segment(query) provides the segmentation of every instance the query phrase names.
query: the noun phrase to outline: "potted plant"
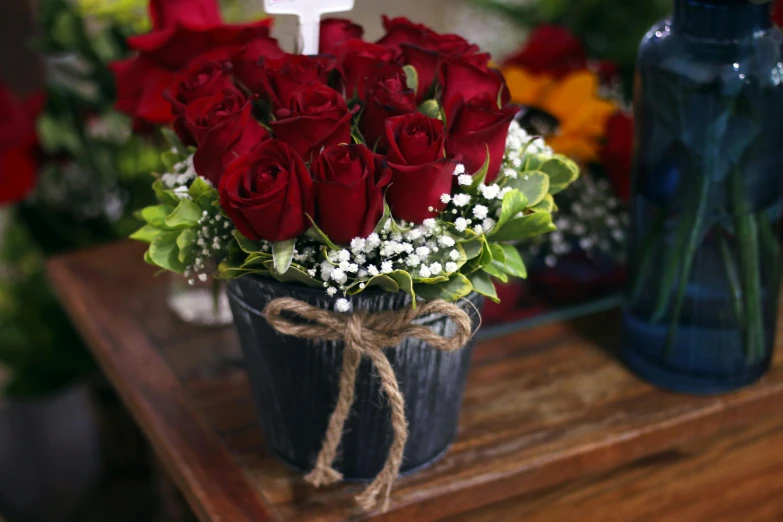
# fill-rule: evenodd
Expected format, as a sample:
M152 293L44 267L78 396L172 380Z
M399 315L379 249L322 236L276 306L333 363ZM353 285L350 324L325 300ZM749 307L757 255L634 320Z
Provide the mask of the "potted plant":
M165 156L167 171L153 184L160 203L140 212L147 224L132 237L151 243L145 257L149 263L203 281L213 277L228 281L229 295L261 421L271 451L317 486L343 480L373 481L358 500L365 509L386 504L396 475L424 467L444 453L454 436L470 355L470 341L478 325L482 298L497 299L493 279L526 276L525 266L511 242L552 231L553 194L577 179L578 169L570 159L558 156L512 121L518 109L507 104L508 94L501 74L488 66L489 56L455 35L442 35L404 19L383 19L388 33L376 44L353 37L332 47L332 54L309 56L284 54L263 34L235 49L211 49L184 66L168 89L177 137L168 131L174 149Z

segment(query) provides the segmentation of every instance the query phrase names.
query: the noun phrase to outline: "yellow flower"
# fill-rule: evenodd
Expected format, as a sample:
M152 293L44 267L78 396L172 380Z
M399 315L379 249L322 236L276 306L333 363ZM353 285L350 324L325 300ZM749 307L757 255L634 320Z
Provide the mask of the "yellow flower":
M545 75L537 75L529 73L521 68L512 66L503 70L513 103L537 109L552 116L558 121L557 129L553 135L545 136L547 142L556 152L566 155L579 162L589 162L597 160L606 125L608 118L618 109L614 103L600 98L598 94L599 80L592 71L579 71L558 79Z

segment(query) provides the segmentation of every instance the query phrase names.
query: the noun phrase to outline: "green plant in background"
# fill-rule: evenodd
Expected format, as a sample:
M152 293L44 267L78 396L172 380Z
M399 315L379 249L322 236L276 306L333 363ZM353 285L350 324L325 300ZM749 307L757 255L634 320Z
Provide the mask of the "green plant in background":
M597 59L613 61L618 65L627 90L633 86L633 74L638 46L643 36L651 25L671 12L671 0L581 0L577 2L570 0L468 0L474 5L494 11L517 23L523 28L532 28L542 24L555 24L567 27L587 45L589 57Z

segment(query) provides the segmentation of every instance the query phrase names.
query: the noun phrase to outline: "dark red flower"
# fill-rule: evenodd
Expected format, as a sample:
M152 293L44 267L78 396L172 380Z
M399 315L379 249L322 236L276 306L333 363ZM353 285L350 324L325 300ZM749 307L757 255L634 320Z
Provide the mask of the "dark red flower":
M452 109L447 118L449 125L446 147L447 154L461 154L467 172L472 174L480 170L486 160L487 152L490 156L489 169L486 178L487 183L493 182L500 170L510 123L518 111L518 107L512 106L498 107L497 100L494 96L486 94L467 101L461 98L452 104Z
M384 15L382 18L384 29L388 32L376 43L389 46L399 46L402 44L422 45L427 37L437 33L424 24L415 24L405 17L391 18Z
M257 81L264 74L261 62L267 59L274 59L283 57L286 53L280 48L277 40L267 37L254 39L231 54L232 72L238 82L244 86L250 91L255 92L266 84L257 85L252 82Z
M575 71L585 69L587 65L587 56L583 43L572 34L567 28L551 25L542 25L535 29L520 52L506 60L505 65L509 66L513 65L525 69L534 74L548 74L559 78Z
M351 142L351 120L358 107L353 111L349 110L343 97L336 91L318 82L313 82L301 86L291 93L287 108L275 112L276 119L269 123L276 138L284 141L307 162L313 161L323 148Z
M634 149L634 121L632 116L619 110L608 120L606 130L606 141L600 153L601 162L617 197L624 201L629 201L630 197Z
M155 26L152 32L127 39L129 47L139 53L127 60L113 62L110 67L114 73L117 87L117 109L133 117L135 129L143 129L151 125L160 125L172 122L174 117L163 94L175 78L177 72L197 57L219 61L227 60L232 54L248 43L260 38L268 38L271 25L271 18L250 24L232 25L224 24L220 19L216 2L205 0L194 2L182 0L156 0L149 6Z
M230 163L220 181L219 189L221 206L242 235L252 240L282 241L295 238L305 232L311 226L307 215L314 216L313 182L304 162L285 142L277 140L267 140Z
M217 185L226 166L238 157L244 154L260 142L269 139L269 134L255 119L252 114L252 104L239 90L232 88L208 97L199 98L188 105L183 114L183 124L198 145L194 158L194 166L198 174Z
M41 94L34 95L22 102L0 83L0 205L16 202L26 197L34 187L37 179L38 161L36 157L37 141L35 129L35 122L45 103L45 96Z
M286 54L279 58L263 60L260 71L251 77L238 77L239 81L253 92L258 93L265 101L269 102L274 110L288 107L292 93L306 83L318 82L326 86L329 80L329 76L336 66L336 59L331 56L311 56Z
M375 147L379 139L385 135L386 120L392 117L414 112L417 112L417 108L414 91L407 87L405 72L400 66L389 64L380 64L369 69L364 86L360 89L364 94L364 110L359 125L366 144L371 148Z
M215 0L149 0L149 12L153 27L156 30L168 28L179 24L191 27L209 27L222 24L219 5Z
M617 84L620 80L620 73L617 65L614 61L608 60L601 60L591 64L591 68L593 68L598 76L599 80L601 84L611 86Z
M316 202L316 221L318 225L332 241L338 244L348 244L353 238L370 236L383 215L384 209L384 190L391 180L391 173L385 161L362 144L336 146L325 149L311 166L313 176Z
M397 48L356 40L348 40L336 48L335 54L338 60L338 66L343 82L346 97L350 99L357 97L363 98L364 94L360 88L364 84L371 69L380 65L397 61L400 53Z
M476 60L470 58L464 59L452 59L444 61L441 68L443 92L442 103L444 110L448 113L452 112L451 104L461 99L469 100L490 95L494 99L496 105L506 105L510 100L510 94L502 73L483 64L483 59Z
M774 24L779 28L783 28L783 0L774 0L772 8L772 19Z
M404 44L400 46L402 50L405 64L413 66L417 70L418 80L417 101L421 104L432 90L433 85L438 78L439 69L445 59L464 59L483 69L487 70L490 57L490 54L479 54L478 46L471 44L460 36L449 34L444 35L433 33L425 38L421 45Z
M386 124L386 140L388 144L388 156L389 166L392 172L392 183L387 192L387 200L395 217L414 223L420 223L429 218L436 217L445 206L441 199L442 194L450 194L453 182L453 176L457 161L444 155L444 147L445 135L443 122L426 116L420 113L414 113L387 119Z
M337 47L348 40L357 39L361 39L364 34L364 29L359 25L347 19L337 18L328 18L321 21L320 26L319 51L322 54L330 54L335 55Z

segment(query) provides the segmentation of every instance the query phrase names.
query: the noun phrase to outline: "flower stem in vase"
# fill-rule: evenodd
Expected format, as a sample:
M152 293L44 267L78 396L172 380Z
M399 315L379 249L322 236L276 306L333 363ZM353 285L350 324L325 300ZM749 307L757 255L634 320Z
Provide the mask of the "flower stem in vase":
M644 284L647 280L651 270L654 266L655 253L660 244L664 239L665 226L667 216L667 212L660 212L657 216L650 233L642 245L642 249L639 255L638 270L638 274L628 299L629 306L633 307L641 296L645 287Z
M731 302L733 311L738 325L741 331L745 331L747 327L743 302L743 292L738 269L727 239L725 235L721 234L720 241L719 239L721 254L731 294Z
M665 351L667 358L671 356L674 345L687 287L696 253L701 244L706 231L704 225L708 206L710 182L709 170L703 173L699 186L699 191L697 195L698 203L696 208L680 224L678 235L685 236L686 240L684 252L678 247L672 253L668 263L676 265L681 264L675 297ZM671 287L667 285L667 290Z
M745 197L745 189L739 169L735 169L731 177L731 190L736 233L739 244L740 269L747 310L748 324L745 333L746 352L749 364L755 363L761 356L764 350L764 338L761 299L761 292L759 246L759 234L756 219L751 212Z

